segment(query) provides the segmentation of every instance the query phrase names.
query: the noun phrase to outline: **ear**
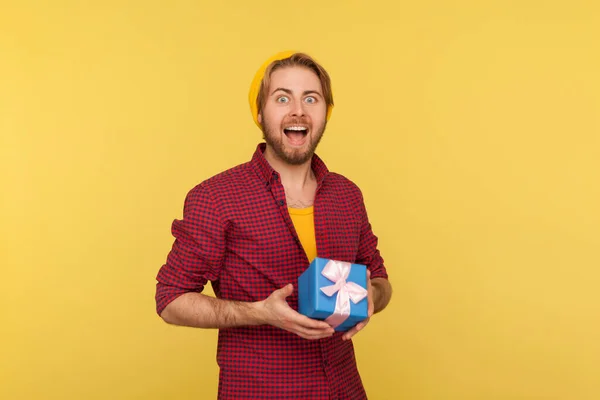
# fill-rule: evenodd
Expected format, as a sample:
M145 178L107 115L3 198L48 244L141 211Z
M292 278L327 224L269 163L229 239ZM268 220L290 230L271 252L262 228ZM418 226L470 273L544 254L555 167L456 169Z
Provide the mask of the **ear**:
M262 112L257 115L257 119L260 125L261 124L262 126Z

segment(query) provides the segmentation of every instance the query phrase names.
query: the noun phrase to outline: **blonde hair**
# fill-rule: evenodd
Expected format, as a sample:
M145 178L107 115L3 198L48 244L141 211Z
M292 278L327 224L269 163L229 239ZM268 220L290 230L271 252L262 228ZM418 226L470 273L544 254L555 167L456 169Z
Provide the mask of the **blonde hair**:
M315 60L310 56L304 53L287 51L279 54L273 57L264 64L257 72L251 86L249 96L250 105L255 123L260 127L258 120L258 116L261 112L267 99L271 76L273 72L281 68L294 67L302 67L307 68L315 73L320 81L323 93L323 96L327 106L327 120L329 119L334 104L330 77L326 70Z

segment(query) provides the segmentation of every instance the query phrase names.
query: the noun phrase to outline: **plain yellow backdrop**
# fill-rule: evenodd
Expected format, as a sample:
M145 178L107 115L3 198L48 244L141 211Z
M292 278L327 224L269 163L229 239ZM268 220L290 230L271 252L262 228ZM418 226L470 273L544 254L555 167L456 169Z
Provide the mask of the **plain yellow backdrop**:
M215 361L216 332L168 326L154 313L155 277L171 246L170 223L181 216L185 194L200 181L249 159L261 137L250 116L245 97L254 72L265 58L282 49L299 49L314 55L332 75L336 106L318 153L333 171L341 172L361 186L395 292L391 305L355 338L360 371L371 399L448 400L600 400L600 14L597 2L509 1L261 1L5 1L0 1L0 230L1 238L0 399L210 399L216 396L218 370Z

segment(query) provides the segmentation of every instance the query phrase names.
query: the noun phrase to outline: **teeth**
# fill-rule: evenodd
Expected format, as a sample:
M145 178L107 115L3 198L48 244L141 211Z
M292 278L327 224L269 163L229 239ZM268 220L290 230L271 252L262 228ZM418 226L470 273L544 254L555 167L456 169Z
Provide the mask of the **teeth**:
M304 131L308 129L305 127L296 126L293 126L285 128L287 130L300 131Z

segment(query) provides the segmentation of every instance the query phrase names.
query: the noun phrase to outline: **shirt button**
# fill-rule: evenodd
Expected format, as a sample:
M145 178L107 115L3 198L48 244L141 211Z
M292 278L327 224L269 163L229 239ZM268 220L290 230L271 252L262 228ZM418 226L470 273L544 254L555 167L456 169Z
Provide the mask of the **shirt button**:
M277 180L278 179L278 175L276 174L273 175L274 180Z
M282 200L281 200L277 203L281 206L282 206L286 203Z

